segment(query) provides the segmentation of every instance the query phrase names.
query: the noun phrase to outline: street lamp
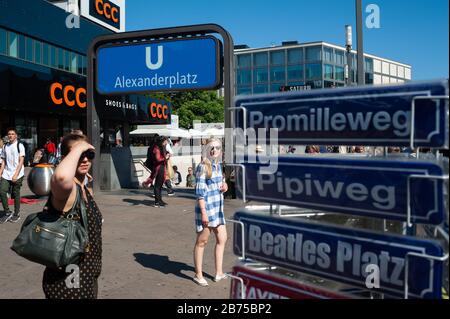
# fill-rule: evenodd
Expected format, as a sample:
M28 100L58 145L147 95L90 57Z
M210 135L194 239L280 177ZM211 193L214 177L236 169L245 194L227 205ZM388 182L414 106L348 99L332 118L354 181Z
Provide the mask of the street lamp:
M345 67L345 71L346 85L350 86L352 82L351 75L351 71L352 59L351 55L352 45L352 27L351 25L347 25L345 26L346 36L346 45L347 59L347 63Z

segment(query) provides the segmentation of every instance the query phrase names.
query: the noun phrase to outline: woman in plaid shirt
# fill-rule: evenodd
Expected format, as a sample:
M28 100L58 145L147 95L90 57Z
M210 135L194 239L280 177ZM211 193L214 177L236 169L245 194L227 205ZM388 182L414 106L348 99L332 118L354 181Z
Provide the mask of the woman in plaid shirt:
M203 150L203 162L197 167L196 174L196 197L195 218L197 237L194 249L194 253L195 275L193 281L202 286L208 286L208 282L203 278L202 265L204 249L207 243L210 234L213 232L216 238L215 255L215 266L216 274L214 280L216 282L226 278L222 268L225 244L227 240L224 212L224 200L223 193L227 191L228 187L224 180L220 161L222 157L222 148L221 141L213 138L208 140Z

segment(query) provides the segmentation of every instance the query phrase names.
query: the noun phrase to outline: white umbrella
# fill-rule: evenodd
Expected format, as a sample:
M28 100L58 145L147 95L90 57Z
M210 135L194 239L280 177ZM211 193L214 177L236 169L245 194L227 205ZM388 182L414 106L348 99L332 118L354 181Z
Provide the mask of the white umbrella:
M139 128L135 130L130 132L130 135L152 135L157 134L161 136L172 137L191 138L191 134L186 130L178 128Z
M192 138L201 138L205 136L202 131L193 129L189 129L189 133L190 133Z
M209 128L202 132L204 137L205 136L209 137L211 136L218 137L222 137L226 134L224 134L224 129L213 128Z

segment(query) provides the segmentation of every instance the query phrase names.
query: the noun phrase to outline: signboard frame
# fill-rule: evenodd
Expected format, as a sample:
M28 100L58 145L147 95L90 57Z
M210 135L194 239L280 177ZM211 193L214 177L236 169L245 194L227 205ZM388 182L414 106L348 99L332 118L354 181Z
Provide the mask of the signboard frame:
M119 91L115 92L102 92L99 88L99 64L96 65L96 73L97 75L95 84L97 92L103 95L115 95L138 94L142 94L148 92L182 92L189 91L212 90L218 89L222 85L223 79L223 62L221 57L223 53L223 47L221 42L217 38L210 35L184 38L164 39L150 40L137 42L125 43L110 43L97 47L95 54L98 58L99 54L99 51L103 49L125 47L129 47L145 45L162 44L172 42L179 42L208 39L213 40L215 44L215 81L213 85L193 88L173 89L174 88L164 89L156 89L154 90L146 88L141 90Z
M445 206L442 201L444 197L443 189L444 185L443 180L448 179L448 175L444 175L444 170L438 163L417 160L405 161L390 159L341 158L324 156L312 157L308 156L294 157L281 156L276 159L278 167L276 177L267 177L258 172L258 168L266 166L259 163L241 163L237 166L246 168L241 169L243 176L237 174L237 186L243 200L253 200L297 207L327 211L337 213L404 221L410 223L441 224L445 216ZM372 182L361 183L365 176L372 176L376 174L383 182L390 181L389 187L395 186L394 198L390 200L395 202L395 206L384 210L379 207L358 206L360 201L355 199L351 203L349 195L345 192L344 188L355 183L363 185L368 190ZM412 193L414 182L420 182L428 179L433 188L426 190L435 203L429 202L428 211L422 215L415 214L423 210L412 207ZM278 190L279 184L286 185L288 180L292 182L294 178L300 176L299 169L302 168L301 172L318 170L324 171L328 168L336 168L329 175L317 177L318 173L302 180L298 178L303 184L296 183L297 190L302 187L302 194L295 194L291 189L291 198L288 198L287 194ZM265 178L274 178L273 183L261 190L258 179L262 180ZM349 171L357 177L362 176L360 180L348 180L348 175L344 171ZM342 186L338 200L330 197L335 195L340 183L347 186ZM306 196L306 184L307 180L311 184L310 189L311 194ZM290 168L295 172L289 175L278 176ZM320 192L326 193L321 202L313 200L320 197ZM421 193L418 204L427 204ZM340 175L336 173L337 168L342 171ZM399 177L394 181L395 174ZM369 171L371 175L363 174ZM320 182L320 188L315 184ZM302 198L311 200L305 202ZM263 160L265 164L270 160ZM405 200L402 203L399 199ZM279 169L284 166L283 170Z
M440 299L443 271L443 260L448 259L448 253L444 256L443 248L437 241L377 232L360 229L356 230L334 225L314 223L300 220L291 220L260 214L239 211L234 214L234 220L244 223L245 239L244 245L247 259L249 258L296 271L333 280L357 287L367 289L363 276L360 272L358 281L351 277L349 272L356 267L353 258L343 269L339 277L338 272L337 259L329 258L336 263L334 271L330 271L331 260L327 269L315 269L304 262L292 261L281 261L280 259L262 256L262 252L255 254L248 246L248 229L251 221L255 224L263 224L268 225L265 229L271 228L281 230L278 235L283 232L288 233L288 229L301 230L303 235L309 232L313 237L322 239L324 243L336 240L336 255L338 250L338 241L346 238L349 242L367 245L366 252L370 252L369 247L373 250L374 246L388 250L393 256L404 259L404 267L397 269L398 280L404 279L402 287L395 288L392 284L388 286L380 282L380 288L373 288L376 293L384 293L392 297L433 298ZM236 255L240 255L242 247L241 230L236 225L233 236L233 250ZM411 291L411 284L409 279L414 277L422 280L419 284L427 284L427 287L419 287L420 291L415 290ZM415 270L416 276L411 269L413 256L417 264ZM426 269L421 269L424 265L423 260L427 260L429 264L425 264ZM424 272L428 272L428 277L424 279ZM309 241L302 237L302 243ZM361 258L362 249L360 248L359 257ZM389 271L393 272L393 266ZM397 263L396 267L402 265Z
M273 285L279 288L289 291L293 294L298 294L298 298L290 298L293 299L349 299L352 297L342 294L308 283L303 283L286 278L282 278L281 276L251 269L250 267L242 265L235 265L232 272L234 277L242 278L239 285L245 284L245 297L248 297L248 283L253 281L260 282L265 282L269 285ZM238 299L238 285L235 279L231 282L230 299ZM300 297L301 293L305 295L304 298ZM283 297L278 299L284 299Z
M434 80L436 81L418 82L398 85L350 87L316 90L272 93L253 96L239 96L235 98L234 108L243 111L234 113L236 127L245 130L252 127L258 133L258 128L266 128L266 141L269 129L276 128L277 121L279 126L286 127L298 125L299 131L293 128L289 129L278 130L278 144L315 145L351 145L424 147L447 148L449 144L448 105L449 95L448 80ZM262 122L251 127L252 112L258 112ZM423 122L424 117L433 120L431 127L429 122ZM397 124L401 129L396 128L394 121L395 116ZM400 121L401 117L406 118L404 122ZM336 124L332 121L336 115ZM430 113L429 106L434 108ZM403 127L406 122L409 127ZM270 125L266 120L270 119ZM377 125L378 129L374 130Z

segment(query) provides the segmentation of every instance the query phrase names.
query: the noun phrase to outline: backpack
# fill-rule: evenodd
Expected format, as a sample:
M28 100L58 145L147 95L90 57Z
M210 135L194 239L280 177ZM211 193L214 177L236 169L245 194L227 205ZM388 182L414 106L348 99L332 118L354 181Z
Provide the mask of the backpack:
M148 147L147 153L147 157L145 162L144 163L145 166L151 170L153 170L153 155L152 153L154 145L152 145Z
M17 151L19 155L20 153L20 144L25 148L24 144L19 141L18 139L17 142ZM4 145L3 147L3 151L2 153L4 154L5 162L5 166L6 164L6 154L7 156L6 151L6 145ZM26 149L25 152L26 154Z

